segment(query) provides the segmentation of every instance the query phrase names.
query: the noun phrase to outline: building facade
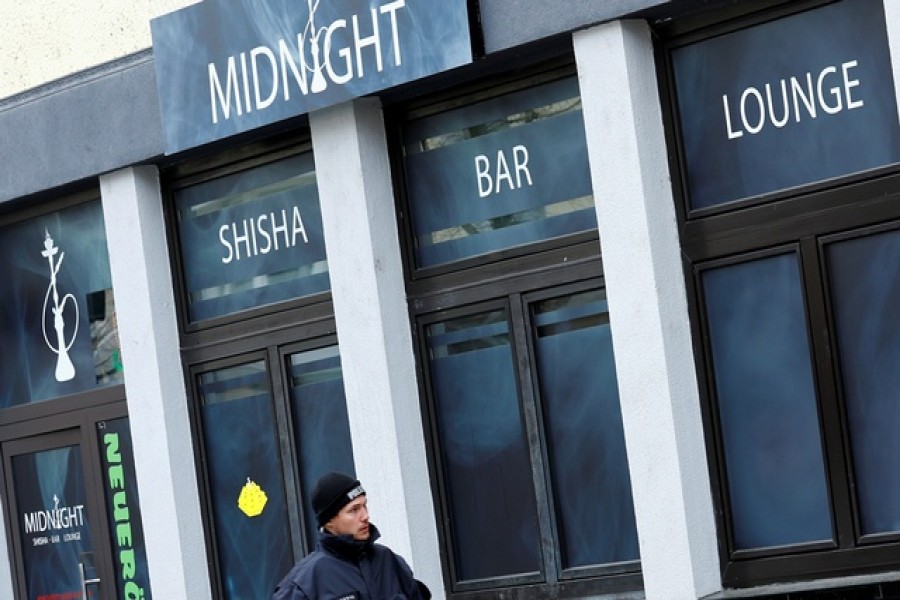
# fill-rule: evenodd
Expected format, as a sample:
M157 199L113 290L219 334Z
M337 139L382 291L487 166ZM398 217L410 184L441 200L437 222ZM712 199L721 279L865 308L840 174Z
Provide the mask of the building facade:
M122 13L120 3L0 9L0 253L5 278L0 294L1 597L23 599L262 599L316 540L308 493L319 474L338 469L360 477L383 542L401 554L438 598L651 598L900 598L900 477L897 472L900 263L900 4L893 0L719 2L640 0L553 3L522 0L310 0L306 3L154 0Z

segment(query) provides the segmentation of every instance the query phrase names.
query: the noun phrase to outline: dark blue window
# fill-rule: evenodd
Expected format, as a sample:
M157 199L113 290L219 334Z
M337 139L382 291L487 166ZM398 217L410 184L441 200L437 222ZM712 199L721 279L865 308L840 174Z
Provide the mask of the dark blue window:
M897 400L900 387L900 255L900 231L892 231L830 244L827 248L827 260L834 307L841 375L848 416L861 529L863 534L900 532L900 472L896 466L900 453L900 404Z
M725 463L735 549L749 549L830 540L833 536L812 364L797 255L785 254L703 271L702 278Z
M883 4L880 0L829 2L822 7L742 28L676 48L671 52L690 209L702 209L897 163L900 159L900 133Z
M295 438L298 449L298 457L307 539L311 541L316 539L316 517L310 509L310 493L318 477L329 471L337 471L349 474L355 474L346 402L338 346L330 346L325 348L296 353L289 356L289 385Z
M204 373L200 376L200 401L210 498L213 509L221 582L225 599L268 598L277 583L293 564L284 485L268 372L264 360Z
M199 375L199 394L209 489L223 594L230 599L269 598L277 583L294 564L295 536L303 537L300 531L292 531L290 496L295 494L293 485L285 484L285 465L297 465L301 512L307 548L315 547L316 520L309 507L309 494L315 482L324 472L335 470L353 474L354 466L338 346L328 346L288 354L285 365L290 415L296 447L296 457L286 456L288 434L279 422L267 361L260 360L204 372Z
M457 578L467 580L538 572L541 564L536 505L525 429L520 411L506 313L500 310L434 324L428 328L427 335L443 465L446 479Z
M11 461L17 508L21 515L18 525L24 563L25 587L29 599L55 596L62 591L79 590L81 581L79 563L92 563L94 545L91 535L90 507L86 495L81 446L74 445L12 456ZM53 518L61 513L62 518Z
M606 299L600 290L538 302L533 308L534 330L548 453L558 525L558 533L563 569L638 560L639 556L634 514Z
M526 313L497 309L431 324L426 330L431 375L457 580L464 581L504 576L539 577L551 568L545 562L551 538L561 575L589 567L589 572L637 570L639 553L606 302L602 290L528 299ZM520 369L530 346L535 353L536 378L534 382ZM541 517L540 498L549 493L554 514L552 518ZM517 319L532 339L514 341L510 332Z
M404 128L405 164L417 266L430 267L597 228L578 84L574 78L569 78L413 121Z
M328 291L330 287L312 153L306 153L186 187L175 192L178 232L181 245L189 318L193 322L224 316L248 309Z
M122 383L124 375L119 344L103 215L100 201L92 201L0 228L0 271L8 276L0 290L0 344L7 359L0 362L0 408L6 408Z

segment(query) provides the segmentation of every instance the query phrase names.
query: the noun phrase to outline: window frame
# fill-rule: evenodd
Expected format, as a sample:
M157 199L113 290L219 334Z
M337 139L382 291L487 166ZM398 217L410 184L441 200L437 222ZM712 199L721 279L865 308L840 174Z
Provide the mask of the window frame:
M896 573L899 569L900 531L869 541L860 536L851 452L836 340L834 313L824 253L828 243L900 227L900 165L896 164L700 209L690 209L686 170L672 71L671 50L696 41L823 6L834 0L811 0L797 3L774 0L750 6L731 7L675 22L655 24L658 79L661 97L684 271L706 447L719 540L719 553L723 585L733 588L863 574ZM724 451L701 275L707 268L738 263L783 251L794 246L798 255L807 329L835 544L811 544L739 551L734 548Z
M295 439L289 378L290 354L331 346L339 346L331 290L239 311L223 316L195 322L190 321L181 246L175 207L175 192L188 186L244 171L312 151L310 132L306 129L255 142L208 156L198 156L171 166L161 174L165 220L180 339L182 373L185 383L187 408L194 453L194 471L196 476L212 596L218 599L225 597L213 505L213 495L209 477L207 452L203 429L199 388L201 374L220 369L261 360L265 363L270 391L285 499L291 549L294 563L313 550L318 540L308 538L305 523L306 510L299 468L299 442Z
M428 467L430 474L443 572L448 597L457 600L487 600L502 594L504 598L535 600L548 597L604 596L638 592L644 587L638 560L623 569L620 563L563 570L557 539L542 412L538 390L534 346L530 338L530 303L578 291L604 288L598 230L594 229L430 267L417 268L408 194L405 188L402 130L405 121L471 104L577 74L570 48L565 54L535 66L524 74L503 71L490 77L465 82L449 91L439 92L385 108L409 313L411 320ZM426 326L441 321L500 307L506 312L519 406L528 445L540 537L541 568L539 573L457 582L452 535L449 522L449 504L427 353Z
M32 418L37 418L63 411L67 411L82 404L82 399L86 399L89 405L93 398L117 397L125 392L124 379L117 383L98 385L94 387L40 400L27 402L0 409L0 414L3 418L3 423L24 422ZM0 230L49 215L96 202L100 207L101 215L106 219L100 189L94 184L79 190L43 203L22 205L18 202L11 202L9 207L4 206L0 213Z
M451 94L445 93L431 96L403 105L386 106L385 110L388 129L393 178L395 183L403 261L410 295L417 295L429 288L429 283L443 278L452 286L454 281L462 285L471 278L471 273L480 272L487 276L500 276L509 270L503 263L513 263L532 255L571 252L571 247L583 243L595 242L599 239L596 229L541 241L427 267L417 267L415 253L415 234L411 217L410 199L406 190L402 126L405 121L425 117L464 106L493 99L534 86L577 75L573 59L569 56L563 56L547 63L527 74L507 74L496 76L490 81L481 80L459 87Z
M594 290L605 291L602 276L584 273L582 277L549 285L541 275L533 275L518 283L531 287L507 287L506 293L496 293L460 305L417 314L415 334L418 356L427 356L426 328L432 324L491 310L504 310L509 328L511 357L515 371L518 406L528 447L536 505L542 568L538 572L480 580L457 581L454 556L454 541L449 522L449 496L442 456L431 374L427 364L420 365L420 385L429 462L440 517L439 530L445 575L450 584L448 591L452 597L468 600L496 597L498 588L515 598L544 598L549 589L556 589L561 597L586 593L599 594L635 591L641 587L640 561L633 561L564 569L562 565L553 495L542 405L536 369L534 341L530 331L532 324L531 306L543 300Z
M183 345L201 345L225 338L251 334L263 328L277 327L285 310L309 313L309 318L316 319L334 312L330 309L331 290L302 297L285 300L241 310L225 315L197 321L191 321L182 245L179 233L175 203L175 193L184 188L273 163L279 160L313 152L309 131L280 136L274 139L232 149L213 157L203 157L175 165L164 173L162 178L170 261L180 330Z
M183 353L188 409L195 455L195 471L198 483L205 540L210 559L209 566L214 598L224 598L224 592L221 587L222 574L218 553L218 539L215 525L213 495L209 474L199 389L201 374L253 362L264 362L267 372L267 381L269 385L279 454L293 560L297 561L315 548L316 540L308 537L305 524L306 511L299 469L299 443L295 437L288 376L290 356L295 353L338 345L334 322L330 321L308 326L294 326L278 332L264 332L255 337L232 341L218 346L192 350Z

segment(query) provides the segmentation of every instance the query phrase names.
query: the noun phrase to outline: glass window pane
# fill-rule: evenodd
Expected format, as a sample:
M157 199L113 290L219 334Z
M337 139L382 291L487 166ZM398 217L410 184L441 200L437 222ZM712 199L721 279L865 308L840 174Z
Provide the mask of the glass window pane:
M20 531L28 598L33 599L62 596L74 592L81 598L79 563L92 564L93 545L85 491L81 447L75 445L14 456L12 462L17 507L21 514Z
M246 309L326 291L330 288L315 173L311 152L195 185L176 192L175 199L189 305L189 317L193 322L226 315Z
M354 462L339 352L337 345L290 355L290 392L294 423L294 431L299 453L298 460L303 496L303 507L307 537L311 549L315 544L317 527L315 516L311 509L311 492L318 478L326 472L333 471L355 474Z
M428 267L597 227L577 79L570 78L410 122L403 131L407 183L415 236L417 266Z
M735 548L746 549L833 539L814 383L798 262L793 253L705 271L702 275L730 499Z
M540 569L540 543L531 467L519 404L505 312L497 311L430 325L426 331L442 459L445 473L457 579L466 580L534 572Z
M691 208L701 209L900 162L900 132L893 80L883 75L891 72L891 56L881 0L856 0L852 2L830 2L824 6L683 45L672 51L672 70L677 92L677 111L683 138L682 146Z
M211 502L213 507L216 539L224 596L231 599L268 598L278 581L292 567L292 553L281 464L268 373L264 361L203 373L200 377L201 413Z
M638 544L606 301L601 290L539 302L534 309L537 359L563 568L620 562L639 559Z
M0 272L8 275L0 289L0 345L5 355L17 358L0 362L0 409L122 383L123 375L102 208L99 201L93 201L0 228Z
M900 405L897 401L900 387L900 249L900 232L892 232L831 244L826 251L835 313L838 352L848 415L862 533L868 534L900 531L900 473L897 468L897 459L900 454Z
M115 582L120 598L139 598L151 600L151 591L149 585L149 575L133 454L131 434L127 417L98 423L98 435L101 451L108 523L116 568Z

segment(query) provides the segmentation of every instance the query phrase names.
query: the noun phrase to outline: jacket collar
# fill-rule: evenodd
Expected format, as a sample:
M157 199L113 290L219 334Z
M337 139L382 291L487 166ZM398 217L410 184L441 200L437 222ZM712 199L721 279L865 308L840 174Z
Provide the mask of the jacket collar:
M356 562L372 545L380 537L380 533L374 524L369 523L369 528L370 534L368 539L363 541L355 540L350 534L338 535L334 535L323 530L319 530L318 543L319 548L342 559Z

